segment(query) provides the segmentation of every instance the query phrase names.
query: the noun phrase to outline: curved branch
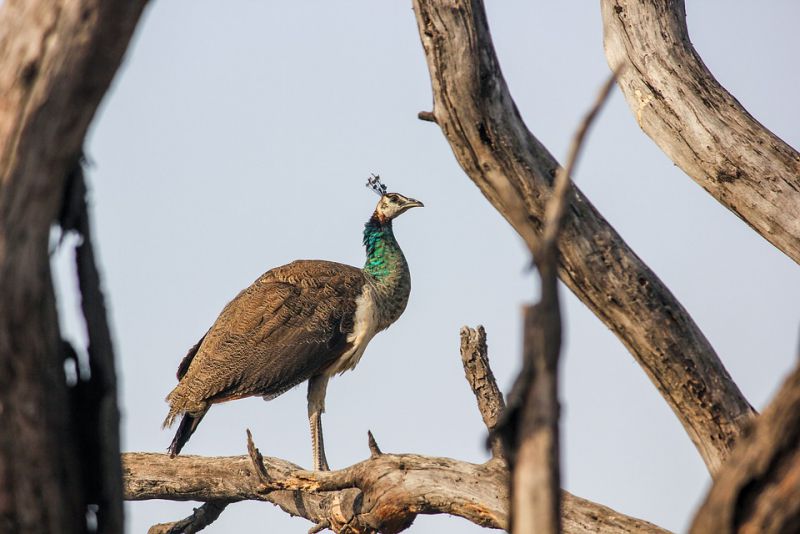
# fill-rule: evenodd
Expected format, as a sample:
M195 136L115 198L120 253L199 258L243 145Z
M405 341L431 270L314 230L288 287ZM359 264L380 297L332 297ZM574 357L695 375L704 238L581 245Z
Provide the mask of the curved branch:
M712 474L720 467L753 411L700 330L674 296L597 211L577 187L573 186L558 243L561 261L559 275L565 284L617 335L647 373L683 425ZM482 3L478 0L414 0L419 31L431 75L434 103L433 116L448 140L460 165L492 204L516 230L533 252L542 227L546 204L559 164L528 130L518 112L498 65Z
M481 465L445 458L438 458L409 454L381 454L342 470L329 472L307 471L285 460L266 457L262 461L270 481L265 485L253 468L252 460L249 456L226 457L181 456L171 459L164 453L124 453L122 457L126 500L164 499L168 500L227 501L257 500L271 502L290 514L303 517L316 524L328 522L337 533L346 527L356 532L398 532L408 527L416 515L445 513L462 517L476 524L491 528L507 529L508 475L503 462L495 459ZM651 523L620 514L608 508L562 492L564 532L575 534L667 533Z
M724 89L708 70L690 42L683 0L601 0L605 51L610 66L628 65L620 79L619 85L641 128L679 167L717 200L737 215L763 237L796 262L800 263L800 154L754 119L731 94Z

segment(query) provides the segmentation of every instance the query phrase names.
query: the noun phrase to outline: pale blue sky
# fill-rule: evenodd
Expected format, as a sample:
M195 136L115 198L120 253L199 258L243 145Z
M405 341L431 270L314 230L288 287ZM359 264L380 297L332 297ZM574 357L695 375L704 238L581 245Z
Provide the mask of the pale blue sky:
M318 258L362 265L361 230L377 199L363 184L370 172L380 173L391 189L423 200L427 207L404 214L394 228L412 269L413 288L408 310L396 325L374 339L357 369L330 382L325 420L328 459L335 469L367 457L366 431L371 428L383 449L484 461L484 429L461 369L457 334L462 324L487 326L492 365L506 391L520 362L520 306L537 295L521 241L460 170L438 127L415 119L418 111L431 108L430 83L409 1L286 2L163 0L149 7L123 68L96 121L87 144L96 230L114 328L122 391L124 450L164 451L173 434L160 429L178 361L210 325L224 304L265 270L298 258ZM703 330L748 399L760 409L794 361L800 316L800 269L712 199L679 170L640 131L617 90L592 133L575 178L594 204L679 298ZM679 423L622 344L565 289L567 335L562 371L564 485L570 492L677 531L684 529L709 482L705 468ZM528 126L560 160L574 129L606 74L598 3L574 0L559 2L488 2L489 19L499 58L512 93ZM691 38L710 69L754 116L794 147L800 146L800 70L798 66L800 4L790 1L757 2L688 1ZM263 453L311 465L304 386L268 403L254 398L214 407L184 451L188 454L227 455L245 453L244 428L249 427ZM310 525L261 502L232 505L208 531L306 532ZM147 502L127 506L130 532L190 514L193 503ZM420 517L409 532L480 532L461 519ZM65 326L76 336L75 302L64 294Z

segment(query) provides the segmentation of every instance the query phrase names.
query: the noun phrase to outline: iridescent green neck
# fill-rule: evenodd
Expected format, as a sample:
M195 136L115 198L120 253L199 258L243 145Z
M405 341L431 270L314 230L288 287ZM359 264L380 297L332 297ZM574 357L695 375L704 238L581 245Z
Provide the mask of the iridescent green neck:
M366 248L367 259L363 270L372 276L378 281L385 281L405 266L405 260L393 233L391 220L382 222L374 215L365 225L363 241Z

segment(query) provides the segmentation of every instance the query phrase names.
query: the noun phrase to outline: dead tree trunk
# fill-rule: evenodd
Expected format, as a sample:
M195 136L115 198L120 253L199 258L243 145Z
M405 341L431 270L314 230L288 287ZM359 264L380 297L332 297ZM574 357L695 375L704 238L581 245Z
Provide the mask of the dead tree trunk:
M611 67L627 66L618 83L637 121L643 130L677 165L710 194L786 255L800 264L800 154L754 119L731 94L727 92L711 74L690 42L683 0L601 0L606 56Z
M69 225L89 239L80 172L76 172L86 131L117 69L146 1L54 0L7 0L0 9L0 156L0 430L0 530L7 532L85 532L87 505L97 505L99 528L106 532L122 532L121 476L115 382L109 339L89 242L78 254L85 313L91 338L89 350L92 380L71 392L65 380L64 363L76 354L60 338L50 270L48 244L50 227L62 217L72 221ZM69 176L77 193L65 203Z

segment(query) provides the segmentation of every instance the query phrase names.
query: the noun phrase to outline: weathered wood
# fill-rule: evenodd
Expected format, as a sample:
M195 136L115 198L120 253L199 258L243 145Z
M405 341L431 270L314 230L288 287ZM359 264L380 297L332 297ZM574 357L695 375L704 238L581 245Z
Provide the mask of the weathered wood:
M508 454L512 468L511 531L517 533L557 534L561 532L560 455L558 380L557 370L561 343L561 327L555 268L555 261L539 266L542 282L542 297L537 304L525 307L524 317L523 369L514 389L520 389L515 421L507 423L517 425L513 442L509 444L514 450Z
M595 209L577 187L572 187L559 243L561 279L626 345L661 393L683 425L712 473L719 468L753 411L698 327L674 296ZM448 140L460 165L492 204L506 218L533 251L541 230L546 201L559 165L556 160L528 130L518 112L504 80L493 47L482 3L478 0L414 0L418 27L431 75L434 104L432 115Z
M490 435L489 440L493 456L499 458L503 456L502 447L498 436L492 435L505 407L505 403L489 364L486 333L482 325L474 329L464 326L460 332L460 352L466 378L476 398L481 415Z
M779 534L800 531L800 368L796 368L784 383L777 395L762 414L754 421L753 428L741 437L729 459L718 474L710 491L695 518L690 531L695 534L715 534L742 533Z
M0 171L0 430L0 532L83 532L86 528L86 506L97 499L78 459L76 436L80 414L71 412L63 365L70 352L60 339L49 262L48 239L51 225L56 222L64 201L64 185L81 152L86 130L119 64L146 1L142 0L6 0L0 8ZM100 509L105 532L122 531L122 510L118 499ZM120 486L120 468L105 471L104 487ZM116 433L103 439L108 443L116 443L118 429L103 425L102 430ZM117 453L109 461L118 463ZM106 414L117 411L114 405Z
M690 41L686 24L684 0L601 0L606 55L610 66L627 65L618 83L640 127L677 165L710 194L781 251L800 264L800 154L753 118L730 93L723 88L706 67Z
M316 524L328 521L337 533L346 526L356 532L368 532L377 529L387 532L397 532L407 527L416 515L445 513L462 517L476 524L491 528L507 528L508 474L503 462L495 458L484 464L474 464L446 458L435 458L409 454L382 454L339 471L320 472L306 471L289 462L275 458L264 457L263 462L272 487L264 487L248 456L216 457L179 456L171 460L166 454L144 453L124 453L122 457L126 500L164 499L168 500L225 501L259 500L273 503L292 515L303 517ZM620 514L610 509L563 492L564 510L564 532L576 534L667 533L662 529L650 523Z
M217 519L225 509L229 503L218 501L210 501L193 510L192 514L181 520L173 522L154 525L148 529L148 534L194 534L206 528Z

